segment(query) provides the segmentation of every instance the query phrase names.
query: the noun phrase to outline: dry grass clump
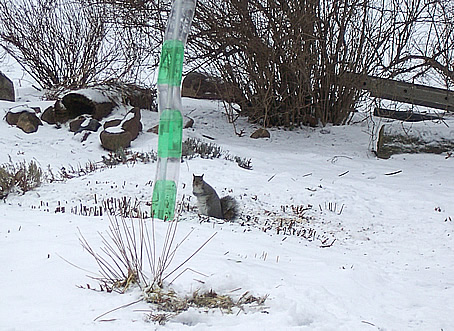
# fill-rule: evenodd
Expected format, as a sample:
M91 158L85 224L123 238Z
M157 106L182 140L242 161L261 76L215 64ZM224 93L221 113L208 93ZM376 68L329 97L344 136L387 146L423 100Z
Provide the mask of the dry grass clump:
M219 146L213 143L205 142L199 139L195 138L188 138L183 142L182 147L182 154L184 158L190 159L198 157L205 159L222 158L229 161L233 161L237 163L239 167L249 170L251 170L252 166L251 159L244 158L234 155L232 155L227 151L222 150Z
M179 296L177 294L174 290L170 289L166 289L158 287L154 287L149 289L144 295L145 301L153 305L153 307L160 311L175 313L179 313L188 309L188 303L186 299Z
M10 162L0 166L0 199L4 199L12 192L17 192L22 194L35 188L41 184L44 179L44 175L43 172L36 162L32 160L28 163L24 161L15 164L10 159Z
M189 304L199 308L220 309L224 312L232 313L232 308L238 305L236 304L230 296L226 295L218 295L215 291L211 290L210 291L202 293L195 291L192 296L188 301Z
M145 298L147 302L152 304L153 311L146 316L146 321L153 322L163 325L173 317L191 308L203 309L207 311L212 310L219 310L223 313L230 314L234 313L236 307L238 312L243 311L245 305L252 305L263 306L268 296L256 297L246 291L239 299L234 300L232 296L224 294L219 294L212 290L204 292L197 290L192 293L192 295L183 297L177 295L177 293L170 289L156 288L146 294Z

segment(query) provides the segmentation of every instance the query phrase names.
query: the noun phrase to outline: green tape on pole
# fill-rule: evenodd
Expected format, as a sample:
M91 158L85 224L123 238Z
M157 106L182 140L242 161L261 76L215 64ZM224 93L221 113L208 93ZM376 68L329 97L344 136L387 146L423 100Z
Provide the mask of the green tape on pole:
M155 188L153 191L152 205L152 209L153 217L158 218L164 220L172 220L174 217L176 198L176 193L177 189L176 184L173 180L158 180L155 184Z
M157 83L158 85L163 84L174 86L179 86L181 85L184 54L184 45L182 41L172 39L164 41L161 52L159 70Z
M180 89L182 77L184 54L184 48L195 12L196 0L174 0L168 21L161 52L157 81L158 91L158 106L160 115L158 145L158 162L155 183L152 196L152 216L164 220L174 219L178 177L182 151L182 131L183 121L180 107L181 102Z
M167 109L162 112L160 118L159 127L158 150L158 157L165 158L180 158L182 154L182 131L183 121L182 116L179 110L173 110Z

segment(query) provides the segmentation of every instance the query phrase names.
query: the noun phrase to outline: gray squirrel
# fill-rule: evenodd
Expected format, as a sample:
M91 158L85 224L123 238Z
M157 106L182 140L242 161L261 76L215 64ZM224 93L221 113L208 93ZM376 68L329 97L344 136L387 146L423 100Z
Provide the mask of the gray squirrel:
M193 195L197 198L197 202L199 214L205 215L217 218L222 219L232 220L238 216L238 208L236 200L230 196L226 196L220 199L216 192L209 184L204 181L203 174L200 176L193 175Z

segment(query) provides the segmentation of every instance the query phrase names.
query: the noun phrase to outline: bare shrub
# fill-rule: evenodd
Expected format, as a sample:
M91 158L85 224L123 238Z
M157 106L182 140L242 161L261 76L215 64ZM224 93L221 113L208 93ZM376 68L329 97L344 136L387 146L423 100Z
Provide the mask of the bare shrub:
M402 26L402 22L410 22L405 29L400 28L401 34L395 34L393 41L400 47L392 47L392 44L388 45L386 55L387 61L383 62L383 70L391 77L405 77L407 81L413 81L441 86L449 90L453 90L454 84L454 3L449 0L437 0L435 1L415 1L404 6L402 2L393 3L392 9L395 14L393 18L393 24ZM402 36L406 39L411 42L402 42Z
M122 60L117 64L124 69L124 73L127 73L127 81L132 82L138 82L142 84L148 85L152 79L153 71L159 64L159 57L165 28L166 24L167 14L170 10L171 1L161 0L149 0L145 1L137 0L79 0L85 7L92 8L97 8L101 7L105 12L105 20L111 28L122 53Z
M146 294L164 286L164 281L177 272L181 272L182 267L194 256L214 237L215 233L181 263L172 269L172 263L182 243L188 238L192 231L187 234L181 241L176 242L176 238L178 219L176 218L168 222L167 230L163 240L158 240L155 228L155 219L147 223L139 211L139 218L133 218L108 214L110 223L109 230L107 236L100 234L104 247L101 248L102 253L97 253L81 234L80 241L82 245L95 260L98 265L100 276L96 278L106 290L124 293L131 285L138 285ZM182 212L179 210L178 215Z
M76 2L59 0L24 0L20 1L6 0L0 3L0 34L2 41L2 45L9 54L16 59L33 78L44 88L50 88L56 86L75 87L84 85L105 68L110 61L103 62L110 50L102 50L102 43L106 33L106 26L102 19L103 11L87 11ZM106 56L102 56L103 51Z
M192 49L201 56L199 63L218 74L229 84L238 88L243 99L239 102L242 114L266 127L275 125L296 126L303 124L345 124L361 98L361 91L357 89L360 75L376 75L388 77L395 77L402 73L414 72L414 77L432 67L445 76L452 74L452 21L452 4L445 0L429 2L423 1L391 1L347 0L269 1L259 0L241 1L231 0L215 2L200 0L194 24L196 32ZM427 30L435 32L427 37Z
M357 92L347 83L342 86L337 82L348 71L363 71L368 64L360 44L353 48L353 43L364 44L366 39L353 38L359 32L352 28L362 17L361 7L326 1L307 1L298 3L285 1L266 2L259 0L254 0L249 2L237 1L216 2L215 6L202 1L199 5L200 14L198 22L199 36L197 42L211 58L214 69L220 72L224 79L239 87L243 95L241 106L242 114L266 126L281 125L292 126L319 120L324 124L328 123L341 124L345 122L357 98Z
M137 26L133 24L120 23L119 18L112 22L113 8L93 1L77 0L70 1L62 0L5 0L0 3L0 43L7 53L17 60L24 68L42 87L47 89L60 87L71 88L83 87L91 83L105 82L113 79L128 82L136 82L142 79L141 75L157 53L155 43L156 39L153 26Z

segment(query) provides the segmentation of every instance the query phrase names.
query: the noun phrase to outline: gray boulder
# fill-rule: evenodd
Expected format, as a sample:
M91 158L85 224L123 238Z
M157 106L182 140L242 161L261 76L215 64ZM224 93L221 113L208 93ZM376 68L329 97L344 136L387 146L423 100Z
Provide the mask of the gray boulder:
M118 128L116 127L112 127L102 131L100 135L100 140L103 147L107 150L111 151L115 151L129 147L130 147L132 139L132 135L131 133L120 128L118 130L114 130L111 128Z
M116 119L108 121L104 124L104 129L100 135L100 139L102 146L106 149L111 151L115 151L121 148L125 148L130 147L132 141L137 138L137 137L142 130L141 115L139 108L135 107L126 114L123 119Z
M69 123L70 131L72 132L79 133L83 131L89 131L96 132L99 128L101 125L98 120L94 119L87 115L83 115L73 120Z
M197 72L191 72L184 77L182 85L182 97L188 97L202 99L222 99L220 92L222 84L220 80L209 76L203 73Z
M12 101L13 103L15 100L15 94L13 82L6 76L2 73L0 71L0 100Z
M133 140L136 139L139 134L142 130L141 115L140 109L136 107L132 109L128 112L128 113L123 120L122 125L121 127L126 131L130 132Z
M258 129L252 133L250 137L254 139L265 138L270 138L270 134L269 131L264 128L260 128Z
M118 106L121 102L120 97L117 92L108 90L107 87L101 87L97 88L89 88L72 91L64 95L62 99L57 101L54 106L47 109L44 113L45 119L42 119L51 124L64 123L85 114L90 116L95 119L100 120L109 115L112 111L114 107Z
M36 114L35 110L29 107L20 107L16 108L10 109L6 115L5 118L8 124L16 126L21 129L26 133L32 133L37 131L39 126L43 125L41 121Z
M408 154L431 153L435 154L450 153L454 152L454 131L452 123L449 119L443 122L405 122L395 121L386 123L381 126L376 142L376 155L380 158L387 159L396 154Z
M39 126L43 125L40 119L34 114L29 112L25 112L20 115L16 126L21 129L26 133L32 133L37 131Z
M75 118L83 114L87 114L91 115L94 119L100 120L111 113L113 109L117 104L106 97L102 95L103 98L95 97L87 93L87 95L79 91L75 91L67 94L62 98L62 103L66 111L65 113L67 120Z
M129 103L131 106L136 107L142 109L148 109L153 111L157 111L156 96L156 91L155 89L140 87L136 85L132 84L126 84L121 86L122 97L125 103Z
M55 106L49 106L49 107L45 109L41 116L41 120L47 123L52 125L57 124L57 122L55 114Z

